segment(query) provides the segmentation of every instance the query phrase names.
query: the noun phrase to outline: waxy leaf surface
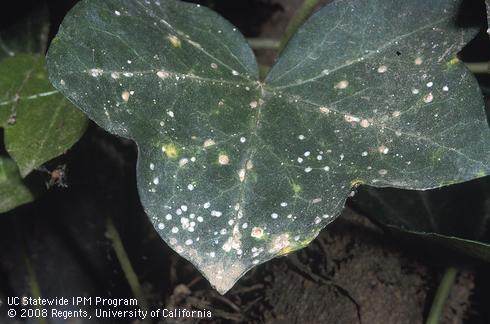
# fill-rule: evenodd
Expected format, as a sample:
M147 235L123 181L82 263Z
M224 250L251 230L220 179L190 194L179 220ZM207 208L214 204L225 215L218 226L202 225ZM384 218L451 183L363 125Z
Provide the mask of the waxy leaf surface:
M223 294L249 269L272 258L306 246L330 222L339 215L353 186L363 183L413 189L427 189L483 176L489 172L489 133L480 92L474 79L453 55L472 37L473 31L456 29L453 20L459 3L453 0L424 1L358 0L336 1L315 14L294 37L264 82L259 81L256 61L243 36L220 16L203 7L177 1L84 0L80 2L66 17L49 51L48 66L52 83L100 126L115 134L135 140L139 147L138 186L143 206L161 237L180 254L195 264L217 289Z

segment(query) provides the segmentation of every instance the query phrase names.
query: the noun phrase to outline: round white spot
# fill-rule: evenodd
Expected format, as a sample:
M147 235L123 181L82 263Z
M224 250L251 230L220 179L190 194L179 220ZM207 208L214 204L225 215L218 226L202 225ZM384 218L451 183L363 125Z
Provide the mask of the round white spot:
M368 120L364 119L360 122L360 126L364 128L366 128L370 126L370 122Z
M424 95L423 101L426 103L431 103L433 101L434 97L432 93L427 94L425 97Z
M124 102L128 102L130 97L130 92L128 91L123 91L121 95L121 99L122 98Z
M224 165L228 165L230 161L229 157L227 155L223 154L220 154L218 160L219 164Z
M386 65L382 65L378 67L377 72L383 74L381 73L385 73L387 70L388 69Z
M158 77L163 80L167 79L170 75L167 71L161 70L162 71L158 71L157 74Z
M333 88L337 89L341 89L339 90L345 89L349 86L349 82L347 80L343 80L339 82L335 85L336 86Z
M213 210L212 212L211 210L211 215L216 217L220 217L222 216L222 212Z

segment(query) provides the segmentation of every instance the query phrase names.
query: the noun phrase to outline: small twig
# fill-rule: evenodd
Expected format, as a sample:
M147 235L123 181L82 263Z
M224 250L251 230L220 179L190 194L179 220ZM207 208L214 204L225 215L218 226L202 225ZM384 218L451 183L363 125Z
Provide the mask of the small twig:
M111 240L114 251L124 274L133 294L138 301L140 308L145 311L150 310L138 278L132 266L129 258L126 252L120 236L110 216L109 218L108 216L106 225L107 227L106 237Z
M38 279L30 258L28 254L27 255L25 247L24 245L23 257L24 255L24 260L27 270L28 275L30 292L32 297L36 299L42 298L41 297L41 290ZM39 316L36 321L40 324L46 324L47 322L45 318L41 316ZM36 309L37 309L42 312L43 310L43 306L41 305L36 305Z
M265 49L269 49L276 50L280 48L281 43L279 40L266 38L249 38L248 41L249 45L254 49L258 50Z
M452 287L455 282L457 274L457 269L450 267L445 270L445 271L438 287L427 319L426 324L435 324L439 323L442 313L443 309Z
M300 274L303 274L304 278L311 280L317 284L331 286L335 288L337 292L346 297L353 303L356 308L358 320L360 324L362 324L361 307L347 289L336 283L332 280L324 277L320 275L316 274L308 267L300 262L298 259L292 257L288 259Z
M490 62L478 62L474 63L465 63L466 67L473 73L476 74L489 74L490 72Z
M245 287L243 287L235 289L228 294L233 295L248 293L257 290L263 289L265 285L261 284L256 284L251 286Z
M238 313L242 312L241 311L241 309L235 304L227 298L223 296L215 294L213 294L215 299L217 299L223 302L229 306L231 308Z
M296 13L289 23L287 28L285 34L281 40L279 48L278 48L281 53L291 38L296 32L303 23L311 14L320 1L321 0L304 0L302 6L298 9Z
M195 285L200 282L203 278L202 276L198 276L196 277L187 284L186 286L190 289Z
M24 262L26 267L28 279L28 284L30 291L31 297L36 299L41 298L42 294L39 282L34 268L30 257L28 251L26 239L22 230L21 224L19 224L20 220L15 222L15 227L17 235L21 241L21 248ZM48 324L45 318L41 316L36 318L39 324ZM36 305L36 309L42 312L44 306L40 305Z

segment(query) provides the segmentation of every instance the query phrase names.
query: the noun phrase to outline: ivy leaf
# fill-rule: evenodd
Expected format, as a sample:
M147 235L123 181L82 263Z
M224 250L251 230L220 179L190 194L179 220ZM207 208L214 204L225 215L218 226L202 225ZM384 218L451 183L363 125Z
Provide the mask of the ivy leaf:
M201 6L175 1L86 0L80 2L66 17L48 53L48 68L52 83L99 125L115 134L133 139L139 147L138 187L143 206L161 237L180 254L195 264L217 290L224 293L249 269L272 258L306 246L325 226L339 215L352 188L361 183L412 189L427 189L484 176L490 172L490 138L480 91L473 77L453 55L472 37L474 31L460 30L452 25L459 1L451 0L426 1L352 0L336 1L318 12L297 32L264 82L259 81L256 61L243 36L220 16Z
M34 196L25 184L24 184L17 167L14 161L7 157L0 156L0 213L3 213L21 205L28 203L34 200Z
M481 241L485 234L490 216L490 199L489 195L490 179L487 177L470 182L428 191L412 191L389 188L373 188L369 186L362 186L352 200L353 204L377 223L386 227L399 237L401 234L421 240L421 239L454 251L490 262L490 242Z
M87 120L83 113L73 107L71 103L58 91L52 87L48 79L44 56L29 54L19 54L0 61L0 127L4 127L4 139L6 148L9 154L16 162L23 177L27 176L30 172L44 163L62 154L76 142L83 134L87 125Z

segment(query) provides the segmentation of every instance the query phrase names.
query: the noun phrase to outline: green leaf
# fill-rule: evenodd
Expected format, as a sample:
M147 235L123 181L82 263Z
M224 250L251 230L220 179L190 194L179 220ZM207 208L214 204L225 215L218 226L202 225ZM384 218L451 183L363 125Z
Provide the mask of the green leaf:
M377 223L387 227L398 235L407 233L411 237L424 240L442 246L447 249L469 255L490 262L490 242L482 242L481 240L485 233L490 216L488 208L490 200L488 195L490 188L490 178L487 177L462 184L426 191L411 191L388 188L374 188L367 186L362 186L352 201L355 206Z
M5 145L8 152L17 164L23 177L44 163L62 154L76 142L83 134L87 125L86 118L83 113L73 107L63 95L53 88L48 79L44 57L31 54L20 54L0 61L0 127L4 128Z
M306 23L292 40L264 82L258 81L258 71L254 56L242 35L222 18L206 8L178 1L86 0L80 2L66 17L48 53L48 69L52 83L99 125L113 133L135 140L139 147L138 188L144 208L161 237L180 254L195 264L219 292L224 293L249 269L272 258L306 246L330 222L339 215L352 187L360 183L414 189L427 189L480 177L490 172L489 135L480 91L473 77L453 56L472 36L474 32L455 29L453 21L458 2L453 0L395 2L386 0L337 1L321 10Z
M14 161L6 157L0 156L0 213L6 212L21 205L28 203L34 200L34 196L29 189L23 182L16 165Z

